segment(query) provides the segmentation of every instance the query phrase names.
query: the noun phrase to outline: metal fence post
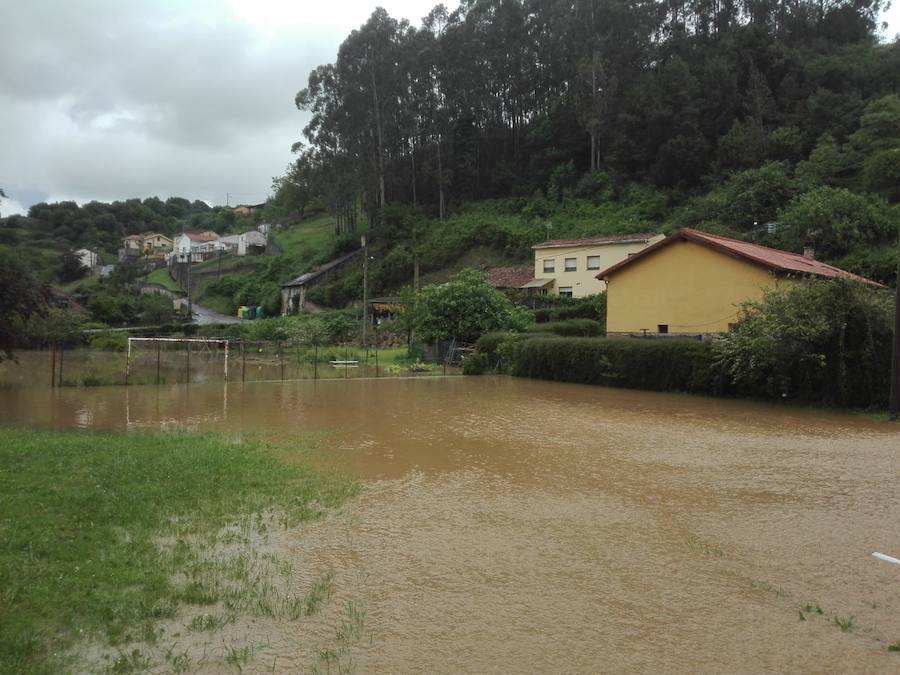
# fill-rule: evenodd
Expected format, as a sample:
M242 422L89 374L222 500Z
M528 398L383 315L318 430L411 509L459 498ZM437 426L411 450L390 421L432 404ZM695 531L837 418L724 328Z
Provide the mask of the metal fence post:
M51 374L50 383L52 389L56 386L56 344L54 341L51 345Z

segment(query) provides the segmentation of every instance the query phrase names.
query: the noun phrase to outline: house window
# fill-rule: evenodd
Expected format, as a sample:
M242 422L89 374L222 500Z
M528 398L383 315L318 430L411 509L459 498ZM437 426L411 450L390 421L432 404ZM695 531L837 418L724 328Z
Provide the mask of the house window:
M587 256L587 270L600 270L600 256Z
M573 294L572 287L560 287L558 291L559 295L562 296L568 297L572 297Z
M543 272L547 273L551 273L555 272L555 259L545 259L543 262Z
M565 258L564 264L564 268L566 272L572 272L576 271L576 258Z
M658 333L663 334L667 334L668 332L668 325L666 324L659 324L658 327Z

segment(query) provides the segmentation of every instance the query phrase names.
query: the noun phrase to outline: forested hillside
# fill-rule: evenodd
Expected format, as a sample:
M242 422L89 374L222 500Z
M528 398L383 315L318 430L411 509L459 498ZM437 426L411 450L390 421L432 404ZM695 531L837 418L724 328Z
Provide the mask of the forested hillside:
M413 219L443 221L453 214L478 212L472 201L502 198L483 210L489 223L501 212L528 232L512 244L517 258L545 234L544 220L552 221L554 235L586 232L591 210L604 209L607 217L596 220L595 232L656 224L664 229L688 225L794 249L813 242L821 256L886 281L892 281L900 189L900 44L877 41L880 2L612 2L608 0L468 0L452 11L439 4L418 28L378 10L342 43L334 63L317 67L296 97L296 106L313 114L288 174L276 184L275 203L298 212L318 198L330 209L339 231L354 229L358 204L373 229L413 255L413 239L384 231L391 227L387 206L415 208ZM483 223L484 242L494 246L498 232ZM616 210L630 217L617 222Z

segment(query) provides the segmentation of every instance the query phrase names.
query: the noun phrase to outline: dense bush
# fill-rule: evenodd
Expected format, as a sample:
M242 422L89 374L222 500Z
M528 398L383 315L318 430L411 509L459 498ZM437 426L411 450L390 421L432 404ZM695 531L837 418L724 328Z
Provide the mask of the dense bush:
M666 391L679 391L703 393L724 393L728 390L726 378L715 362L715 353L709 343L686 340L575 338L552 337L516 341L512 350L512 371L514 375L578 383Z
M558 302L549 307L542 307L533 311L536 323L564 321L571 319L591 319L605 326L607 306L607 299L606 292L577 299L561 298L566 302Z
M507 331L497 331L484 334L479 338L475 344L476 353L484 354L487 359L488 366L493 369L498 367L501 356L504 350L500 349L505 345L509 345L525 337L537 337L537 334L528 334L524 335Z
M605 332L602 325L595 320L584 318L533 324L528 329L529 332L540 333L548 333L566 337L598 337L604 335Z
M487 356L482 353L476 352L469 355L462 363L462 371L464 375L481 375L488 369L489 365Z
M716 344L719 367L730 375L739 393L756 396L789 397L858 407L883 406L888 397L893 317L891 293L874 290L861 284L841 280L811 282L767 291L762 301L744 303L742 317L733 331Z
M124 332L104 332L92 335L89 340L89 345L92 350L103 351L125 351L128 344L128 334Z
M447 284L427 286L418 294L413 305L407 305L404 314L409 313L419 337L426 341L454 338L462 342L473 342L486 332L507 329L522 330L528 326L531 317L526 310L516 307L503 295L490 286L484 274L474 270L466 269L453 276Z

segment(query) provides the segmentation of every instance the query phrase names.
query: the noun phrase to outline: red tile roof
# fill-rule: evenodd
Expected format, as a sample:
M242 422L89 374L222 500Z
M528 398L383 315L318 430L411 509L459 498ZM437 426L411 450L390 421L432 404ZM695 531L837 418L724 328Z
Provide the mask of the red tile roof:
M533 246L533 249L595 245L646 242L653 238L658 236L658 233L636 233L633 234L606 235L574 240L549 240Z
M129 235L125 237L125 240L140 240L142 239L141 235Z
M829 278L843 278L856 280L874 286L881 286L881 284L838 268L802 255L691 229L683 228L662 240L632 255L626 259L602 271L597 275L597 279L605 279L624 267L653 254L657 251L677 241L691 241L711 248L727 255L731 255L765 267L777 273L786 274L812 275Z
M518 288L534 279L533 266L529 265L495 268L488 270L489 284L495 288Z
M214 241L220 238L218 236L215 232L205 232L201 233L184 233L190 240L195 241Z

